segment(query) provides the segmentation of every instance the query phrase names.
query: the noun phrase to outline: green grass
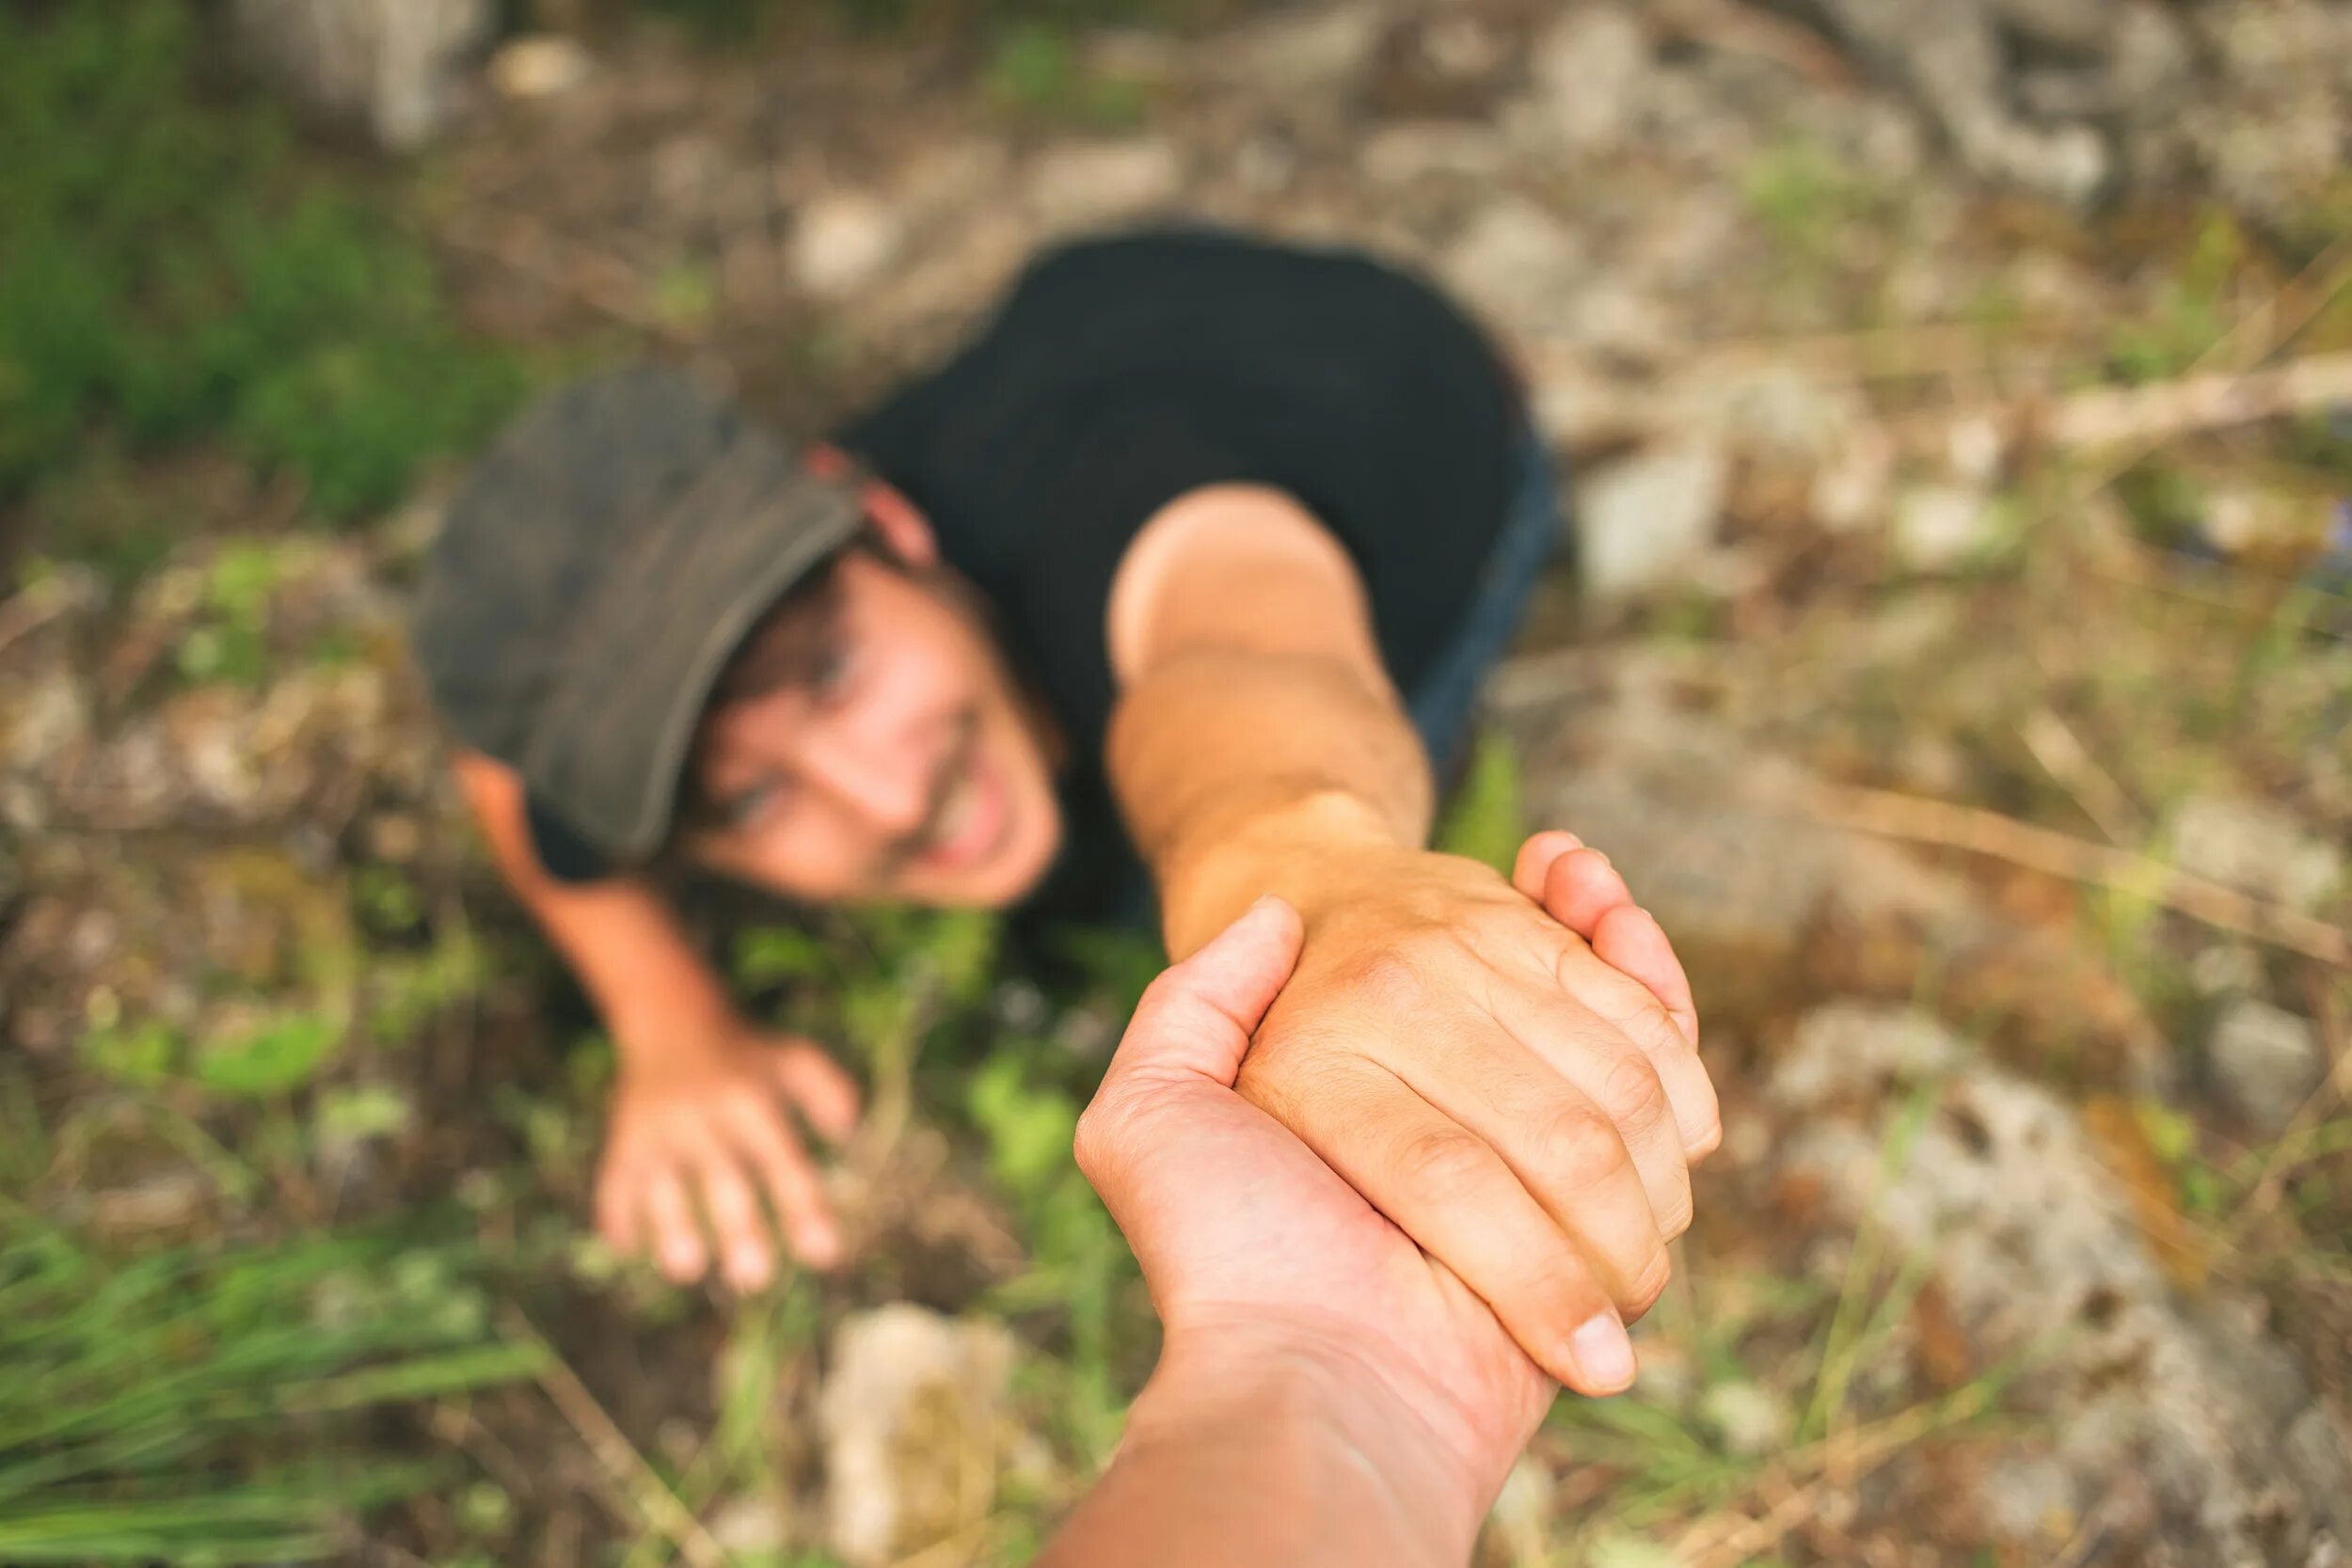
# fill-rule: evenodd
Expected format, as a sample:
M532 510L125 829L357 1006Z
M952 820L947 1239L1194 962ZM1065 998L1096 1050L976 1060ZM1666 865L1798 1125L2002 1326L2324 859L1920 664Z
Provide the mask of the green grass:
M501 1342L469 1246L347 1235L306 1237L272 1245L191 1247L121 1259L11 1203L0 1215L0 1561L20 1562L228 1564L314 1560L346 1549L367 1511L439 1486L453 1467L430 1459L396 1457L362 1436L378 1408L469 1392L530 1375L538 1362L535 1349Z
M468 448L516 397L523 380L511 356L466 336L441 295L429 250L366 185L328 178L300 150L281 114L254 95L224 96L198 13L173 0L71 0L56 7L0 11L0 145L8 148L8 176L0 185L0 506L33 497L65 532L108 515L108 488L92 478L111 463L212 443L260 473L298 483L312 515L335 521L383 508L401 495L421 463ZM114 516L115 526L172 531L184 518ZM71 537L47 542L52 554L77 553Z

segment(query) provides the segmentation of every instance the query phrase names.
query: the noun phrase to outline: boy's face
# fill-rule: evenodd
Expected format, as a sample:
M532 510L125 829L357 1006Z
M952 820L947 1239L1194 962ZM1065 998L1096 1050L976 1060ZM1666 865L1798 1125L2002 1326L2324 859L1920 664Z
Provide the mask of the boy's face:
M720 692L699 733L688 791L701 802L683 841L693 857L723 873L812 902L902 900L928 905L997 907L1013 902L1038 883L1057 851L1062 828L1043 732L976 610L929 555L927 534L911 552L884 530L902 563L856 548L842 555L823 594L771 618L747 649L743 661L765 667L750 691Z

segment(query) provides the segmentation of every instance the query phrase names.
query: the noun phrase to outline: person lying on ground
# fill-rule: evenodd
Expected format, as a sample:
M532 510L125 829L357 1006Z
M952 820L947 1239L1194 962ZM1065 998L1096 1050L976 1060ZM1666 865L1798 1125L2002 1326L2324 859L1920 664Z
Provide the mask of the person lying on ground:
M1076 1157L1137 1256L1165 1331L1159 1365L1134 1405L1117 1456L1041 1557L1039 1568L1114 1563L1136 1568L1456 1568L1469 1561L1478 1527L1554 1395L1554 1386L1454 1272L1426 1256L1287 1130L1232 1090L1250 1039L1300 957L1298 914L1271 895L1151 987L1077 1130ZM1590 936L1618 927L1653 963L1661 993L1688 1007L1679 970L1604 869L1549 834L1524 847L1514 880L1564 924ZM1608 1381L1631 1381L1630 1353L1599 1341L1579 1353L1594 1362L1627 1353Z
M1489 869L1427 849L1438 789L1464 747L1479 679L1503 651L1561 528L1554 484L1514 378L1480 331L1427 285L1361 255L1184 230L1080 242L1036 261L972 342L805 457L674 372L630 370L566 387L517 419L462 485L426 564L414 635L435 703L461 744L457 771L499 865L603 1014L621 1062L596 1200L603 1231L687 1280L717 1262L739 1288L772 1273L765 1201L802 1260L831 1264L842 1243L785 1105L830 1139L855 1121L855 1085L818 1048L748 1024L647 874L664 862L698 866L804 901L1019 907L1028 919L1156 914L1170 956L1183 958L1263 893L1280 894L1304 923L1296 971L1265 1019L1238 1086L1483 1297L1547 1370L1584 1387L1564 1324L1634 1317L1657 1296L1692 1209L1688 1167L1718 1140L1716 1102L1686 1022Z

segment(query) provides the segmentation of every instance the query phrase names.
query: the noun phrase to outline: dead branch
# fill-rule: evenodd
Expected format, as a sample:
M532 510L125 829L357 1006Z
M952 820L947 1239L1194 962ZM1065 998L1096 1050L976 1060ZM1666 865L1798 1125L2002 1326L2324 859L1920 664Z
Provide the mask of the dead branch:
M2129 851L2095 844L1981 809L1871 788L1820 785L1796 804L1804 815L1822 823L1879 836L1963 849L2079 883L2102 886L2142 896L2205 924L2291 950L2339 968L2352 968L2352 935L2328 923Z
M510 1335L540 1346L545 1353L536 1381L596 1459L629 1513L642 1516L642 1522L661 1533L693 1568L732 1568L732 1558L670 1488L554 1348L520 1310L510 1305L501 1313Z

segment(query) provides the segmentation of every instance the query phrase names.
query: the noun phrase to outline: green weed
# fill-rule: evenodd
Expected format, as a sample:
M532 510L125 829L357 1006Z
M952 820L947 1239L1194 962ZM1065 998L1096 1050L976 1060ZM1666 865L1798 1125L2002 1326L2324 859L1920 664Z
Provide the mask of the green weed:
M219 442L260 471L294 475L320 516L346 518L394 500L421 461L469 446L517 393L521 378L507 355L467 340L445 307L426 247L366 198L330 188L306 170L280 115L259 100L230 107L213 101L199 15L169 0L72 0L61 6L0 12L0 144L9 148L9 176L0 186L0 500L72 487L75 471L117 445L131 456L194 442Z
M534 1350L504 1343L491 1331L473 1260L464 1247L356 1237L309 1238L262 1248L191 1249L117 1260L61 1227L8 1205L0 1216L0 1360L10 1371L0 1383L0 1560L26 1563L167 1561L199 1565L313 1560L345 1548L366 1511L435 1487L450 1476L446 1464L400 1462L348 1440L365 1418L384 1407L454 1395L528 1376L538 1363Z

